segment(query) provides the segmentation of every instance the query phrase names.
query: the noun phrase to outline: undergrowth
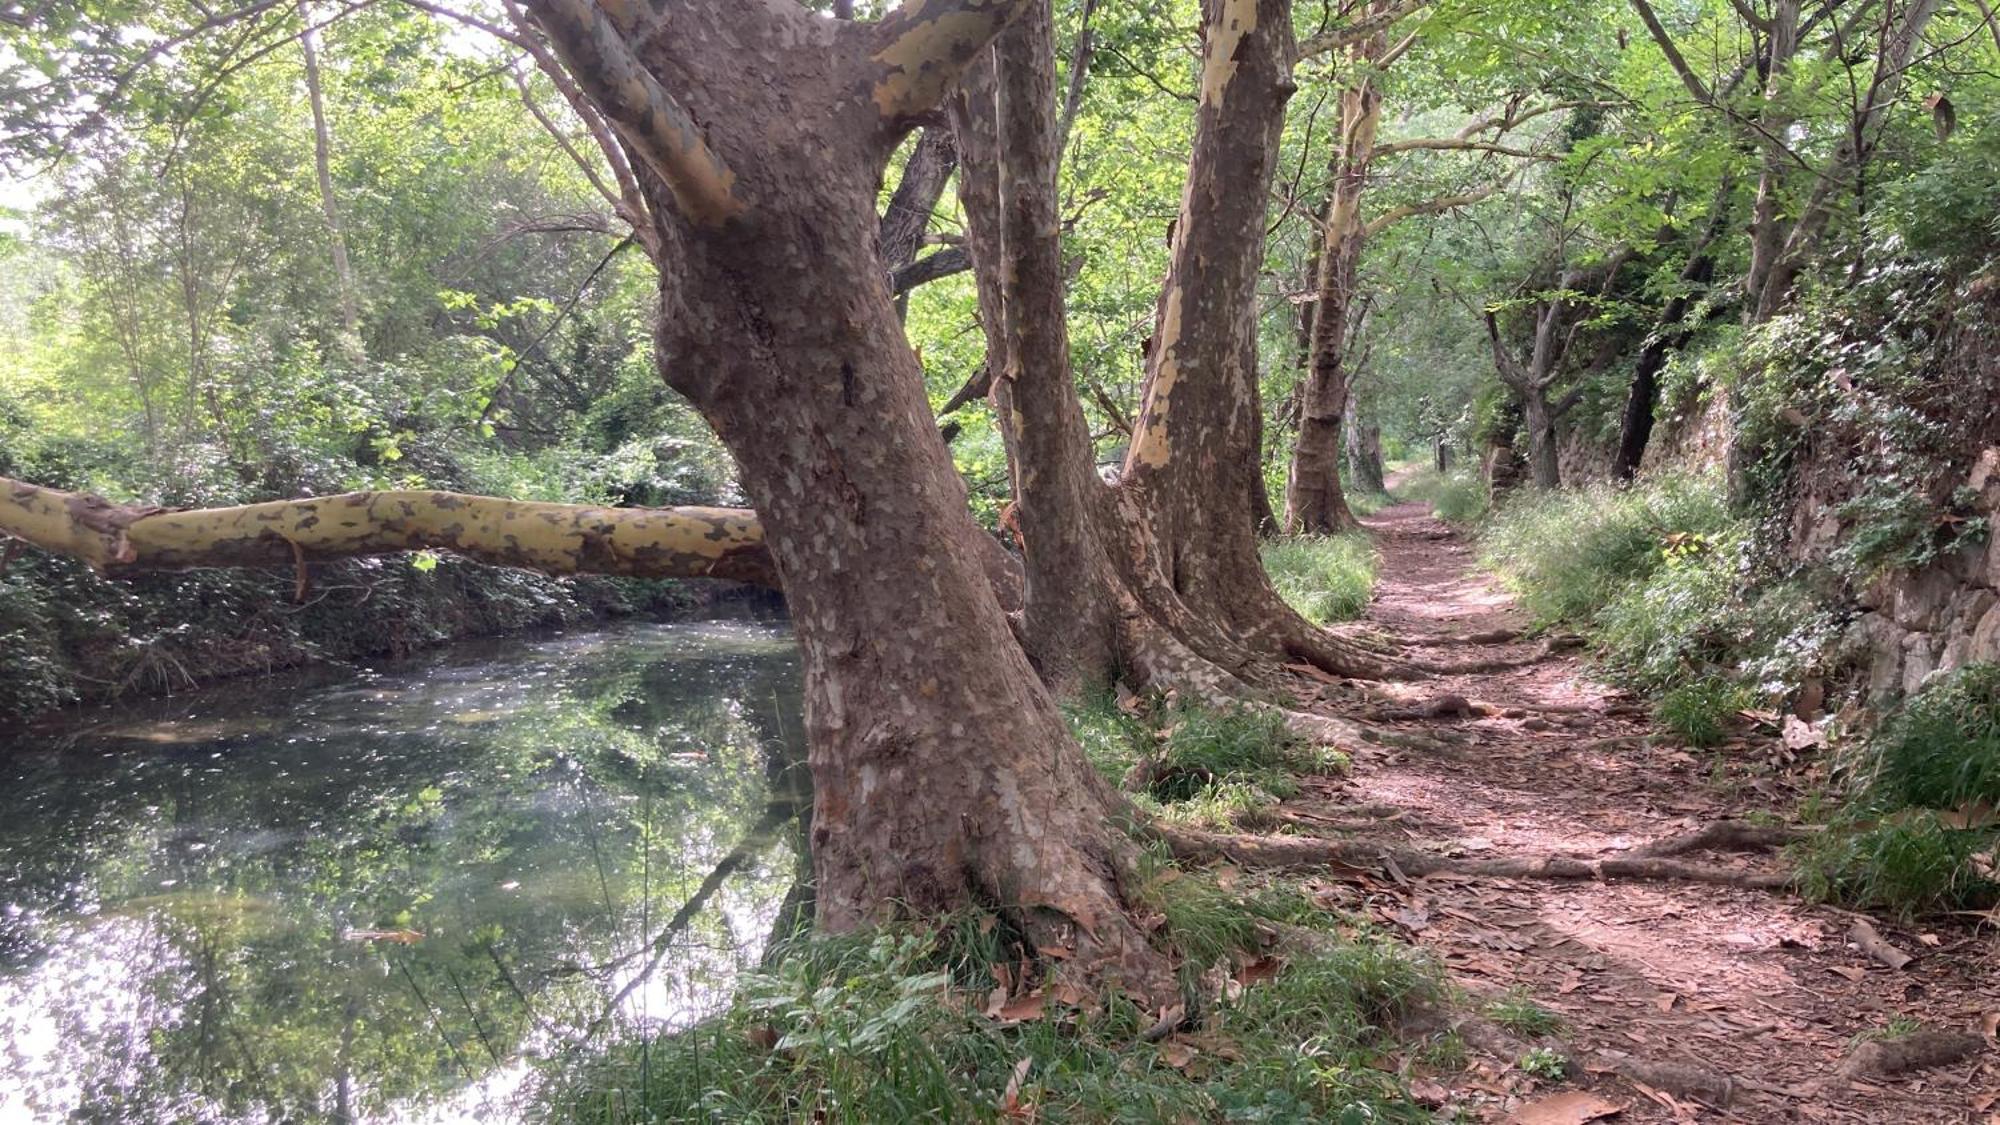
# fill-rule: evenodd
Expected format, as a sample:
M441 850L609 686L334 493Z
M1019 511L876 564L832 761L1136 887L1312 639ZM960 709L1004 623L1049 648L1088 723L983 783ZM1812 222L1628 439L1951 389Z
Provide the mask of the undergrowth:
M1413 473L1397 487L1396 492L1399 498L1431 504L1435 517L1454 523L1466 524L1476 522L1488 515L1489 495L1484 482L1477 473L1460 469L1441 474L1432 468L1423 468Z
M634 1040L576 1059L549 1074L535 1102L538 1117L571 1122L708 1121L716 1122L1111 1121L1417 1122L1429 1119L1405 1094L1396 1075L1394 1025L1412 1002L1443 995L1437 974L1398 943L1363 933L1281 966L1261 953L1259 917L1331 930L1341 919L1280 884L1237 895L1196 874L1166 880L1157 873L1140 895L1157 899L1172 952L1219 984L1189 1008L1199 1025L1156 1044L1144 1040L1156 1017L1117 995L1073 1007L1045 994L1039 1003L1000 1009L990 993L1021 959L1020 939L988 918L844 937L806 936L787 946L770 970L744 976L726 1010L683 1031Z
M1726 738L1742 710L1772 702L1834 658L1843 621L1802 581L1759 571L1748 521L1730 512L1720 481L1699 476L1665 475L1625 488L1598 487L1520 496L1492 517L1482 541L1482 557L1514 591L1538 627L1564 627L1583 633L1594 645L1601 667L1613 681L1655 698L1655 718L1665 729L1692 746L1714 746Z
M1296 774L1332 774L1346 767L1346 757L1331 748L1314 746L1289 730L1282 716L1273 710L1238 707L1219 709L1126 697L1123 703L1106 693L1095 693L1066 706L1070 726L1095 768L1109 781L1120 785L1139 767L1145 780L1133 797L1139 806L1167 821L1214 829L1265 829L1275 826L1274 805L1297 792Z
M1378 557L1366 533L1351 532L1326 536L1300 536L1268 541L1261 548L1262 562L1276 591L1291 607L1316 625L1359 618L1372 596Z
M1866 744L1852 774L1849 799L1830 816L1822 832L1795 848L1803 890L1811 897L1908 916L1956 910L1986 911L2000 904L2000 823L1994 811L2000 804L2000 665L1976 664L1939 677L1892 715Z

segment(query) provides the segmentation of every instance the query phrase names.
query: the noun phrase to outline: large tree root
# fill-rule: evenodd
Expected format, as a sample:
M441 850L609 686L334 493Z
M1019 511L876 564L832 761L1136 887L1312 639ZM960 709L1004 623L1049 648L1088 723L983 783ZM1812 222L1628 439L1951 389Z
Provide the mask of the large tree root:
M1843 1079L1889 1079L1916 1071L1958 1062L1981 1051L1987 1044L1983 1036L1957 1032L1921 1031L1895 1039L1872 1040L1860 1044L1849 1053L1836 1072L1836 1077Z
M1314 838L1209 833L1158 825L1154 829L1168 844L1177 858L1198 862L1226 861L1243 867L1271 869L1307 869L1334 864L1357 865L1382 864L1409 875L1457 874L1483 877L1564 880L1620 879L1694 882L1764 890L1781 890L1792 885L1793 875L1751 872L1654 857L1620 857L1590 858L1565 856L1507 857L1472 860L1388 847L1371 841L1348 841Z
M1676 856L1699 850L1729 850L1746 851L1782 846L1796 841L1808 835L1806 830L1792 826L1760 825L1742 821L1724 820L1709 823L1694 831L1641 846L1628 853L1632 858Z

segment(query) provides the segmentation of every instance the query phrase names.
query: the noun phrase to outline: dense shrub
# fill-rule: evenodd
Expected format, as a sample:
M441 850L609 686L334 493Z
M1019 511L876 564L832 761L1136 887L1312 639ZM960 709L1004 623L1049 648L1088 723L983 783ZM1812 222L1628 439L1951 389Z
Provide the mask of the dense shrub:
M1399 498L1430 504L1436 517L1455 523L1473 523L1484 517L1489 510L1489 495L1484 482L1474 471L1459 469L1444 474L1426 466L1413 472L1395 489Z
M1697 544L1713 542L1736 529L1719 483L1701 477L1667 476L1627 489L1602 487L1521 494L1495 514L1482 540L1482 558L1511 585L1537 625L1587 626L1609 604L1652 577L1674 552L1688 553Z

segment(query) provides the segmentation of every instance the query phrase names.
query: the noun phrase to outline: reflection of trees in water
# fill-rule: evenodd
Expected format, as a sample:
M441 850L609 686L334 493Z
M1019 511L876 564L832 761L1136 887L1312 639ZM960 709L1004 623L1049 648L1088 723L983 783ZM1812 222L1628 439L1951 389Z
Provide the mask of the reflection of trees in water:
M98 918L2 927L41 1003L38 1028L6 1028L15 1043L49 1041L46 1073L14 1077L82 1096L81 1121L352 1120L404 1101L444 1096L490 1075L503 1087L514 1055L547 1051L602 1022L609 996L627 992L623 1016L689 1020L761 940L796 869L802 796L796 663L784 649L709 661L624 659L609 651L573 662L507 698L507 713L460 723L408 703L394 721L430 714L425 734L405 734L389 721L355 732L307 700L289 737L309 739L304 749L268 742L151 755L143 765L94 759L80 794L54 797L72 777L37 776L38 808L76 818L47 832L5 826L4 855L31 855L33 908L48 916L93 898L109 905ZM357 941L352 929L389 935Z

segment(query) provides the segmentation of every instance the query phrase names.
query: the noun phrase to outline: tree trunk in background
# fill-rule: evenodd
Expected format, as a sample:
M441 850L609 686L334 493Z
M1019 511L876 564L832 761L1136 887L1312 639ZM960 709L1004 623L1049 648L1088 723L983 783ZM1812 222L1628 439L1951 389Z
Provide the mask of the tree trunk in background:
M957 152L950 128L935 125L925 127L903 168L898 185L882 215L880 223L880 254L883 266L893 278L901 273L906 281L914 275L907 273L916 263L933 213L957 166ZM951 274L967 268L957 257L940 250L934 256L933 268L951 263ZM898 316L907 315L908 290L916 286L900 282L895 285ZM949 273L926 270L923 275L926 282Z
M1686 344L1695 327L1683 324L1694 292L1686 288L1669 299L1661 314L1659 324L1638 353L1622 419L1618 446L1613 466L1615 480L1628 481L1637 476L1656 421L1660 377L1673 353ZM1696 245L1680 279L1684 286L1704 286L1712 278L1714 262L1706 249L1714 234L1720 231L1720 210L1708 228L1711 235Z
M1091 441L1072 378L1057 205L1057 121L1054 103L1052 24L1048 0L1029 0L1029 12L1002 34L986 57L969 71L951 101L952 122L963 154L959 183L986 339L991 396L1006 448L1027 581L1022 641L1045 682L1061 693L1113 676L1117 614L1107 550L1099 532L1110 516L1108 490L1095 470Z
M1385 662L1310 625L1278 597L1262 569L1250 506L1243 499L1262 476L1257 457L1258 396L1256 281L1263 262L1266 205L1277 160L1286 102L1292 94L1290 0L1206 0L1204 58L1195 144L1165 288L1160 299L1146 386L1118 492L1144 514L1167 586L1198 617L1216 623L1260 660L1304 661L1346 675L1380 677Z
M1528 434L1530 445L1528 459L1531 482L1540 490L1554 490L1560 486L1556 416L1545 392L1539 390L1528 393L1523 402L1524 427Z
M952 104L963 164L960 184L988 341L988 361L1022 525L1031 594L1022 629L1031 655L1048 680L1064 687L1123 674L1136 683L1222 702L1275 687L1279 660L1316 659L1376 675L1377 664L1345 650L1291 612L1270 589L1256 551L1254 489L1258 486L1254 311L1264 205L1288 83L1289 23L1282 0L1229 0L1208 5L1205 94L1136 435L1119 485L1105 486L1092 467L1088 434L1072 381L1064 321L1055 197L1053 83L1046 37L1021 24L996 43L994 68L977 67Z
M1359 72L1341 96L1341 136L1329 172L1329 198L1320 232L1319 267L1307 379L1293 457L1288 475L1285 527L1292 534L1326 534L1360 526L1345 501L1340 472L1343 453L1342 427L1349 396L1346 347L1364 231L1360 210L1380 115L1381 95L1370 68L1386 49L1386 36L1378 31L1351 50L1351 61Z
M321 208L328 231L329 247L335 273L343 330L342 349L356 359L360 350L358 297L331 176L331 132L325 110L317 45L311 14L305 0L299 0L298 13L305 26L299 38L303 59L306 85L313 124L315 173Z
M1758 118L1761 164L1750 226L1750 259L1744 279L1746 320L1762 319L1759 310L1786 238L1782 196L1792 163L1782 143L1794 119L1784 106L1791 63L1797 49L1802 0L1775 0L1772 9L1764 70L1763 108Z
M1382 459L1380 427L1362 416L1358 398L1350 394L1347 413L1343 425L1349 476L1355 487L1365 493L1386 493L1385 470Z

